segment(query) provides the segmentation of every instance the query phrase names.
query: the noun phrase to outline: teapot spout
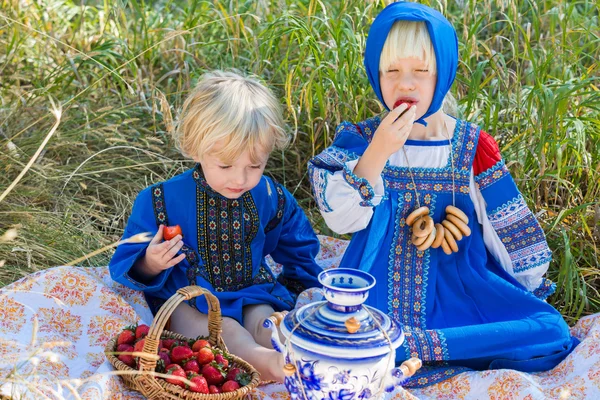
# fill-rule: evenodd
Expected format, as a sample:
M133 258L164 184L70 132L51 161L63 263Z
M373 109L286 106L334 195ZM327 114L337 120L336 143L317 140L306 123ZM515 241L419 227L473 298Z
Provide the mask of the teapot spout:
M400 367L394 368L390 371L390 375L388 377L390 384L386 386L385 390L389 392L393 391L396 387L402 386L402 383L408 378L414 375L418 369L420 369L422 365L422 361L418 358L414 357L407 360L402 363Z
M282 312L275 312L263 322L263 327L271 330L271 343L274 349L280 353L284 353L283 349L284 347L280 339L279 332L279 326L288 312L284 311Z

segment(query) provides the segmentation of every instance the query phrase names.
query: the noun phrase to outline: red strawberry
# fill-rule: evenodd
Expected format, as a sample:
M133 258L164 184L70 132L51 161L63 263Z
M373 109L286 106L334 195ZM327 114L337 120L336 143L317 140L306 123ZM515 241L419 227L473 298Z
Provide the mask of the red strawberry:
M132 352L134 351L134 347L132 345L128 344L119 344L117 348L117 352Z
M142 352L145 343L145 339L141 339L136 342L134 346L134 351L138 352Z
M202 347L196 354L197 359L199 364L203 365L211 363L215 358L215 357L211 349L207 347Z
M219 385L225 380L223 374L217 367L216 363L204 365L202 369L202 374L206 379L209 385Z
M191 371L197 373L201 372L200 371L200 366L197 360L196 360L192 358L193 359L191 359L184 363L183 368L186 371Z
M214 360L224 368L227 368L229 364L229 361L221 354L217 354L214 359Z
M133 331L129 329L124 329L119 335L117 339L117 345L124 344L129 344L133 345L135 340L135 335Z
M171 350L176 343L176 342L178 343L179 342L175 339L164 339L163 342L163 347L168 349Z
M214 385L210 385L209 388L209 392L210 394L214 394L221 393L221 391L218 387Z
M237 381L231 380L227 380L222 386L222 392L226 393L227 392L232 392L240 388L240 386Z
M211 347L210 343L206 340L202 339L197 339L192 346L192 350L195 352L198 352L201 348L206 347Z
M189 389L193 392L208 394L209 390L208 385L206 380L203 376L199 375L198 375L190 379L191 383L192 382Z
M132 355L126 354L120 354L117 358L122 362L128 366L132 368L135 368L136 364L135 360Z
M135 330L135 335L137 339L145 337L148 333L150 328L149 327L148 325L142 324L140 326L139 324Z
M179 364L181 364L183 360L189 359L193 356L193 352L192 351L189 347L185 346L177 346L172 349L171 350L170 359L171 357L172 362Z
M171 376L176 377L186 378L186 374L184 370L179 365L175 364L171 364L166 367L166 374ZM185 384L182 380L171 378L166 378L166 381L173 384L177 385L183 388L185 388Z
M162 360L163 360L165 366L172 364L171 360L169 356L169 350L164 348L160 350L158 354L161 359Z
M251 376L247 373L236 367L229 370L226 376L226 380L228 381L230 380L234 380L240 384L241 386L245 386L249 384L251 380Z

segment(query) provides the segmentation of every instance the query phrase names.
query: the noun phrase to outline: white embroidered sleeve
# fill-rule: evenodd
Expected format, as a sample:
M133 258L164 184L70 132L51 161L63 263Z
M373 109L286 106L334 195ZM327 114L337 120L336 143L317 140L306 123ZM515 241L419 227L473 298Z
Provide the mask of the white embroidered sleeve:
M320 186L322 200L319 208L324 219L330 229L339 234L358 232L367 227L373 214L373 208L381 202L385 192L383 180L380 176L373 188L365 178L358 178L353 172L359 159L345 162L343 170L332 172L321 170L321 180L325 180Z
M479 223L482 225L484 242L487 248L500 264L504 270L517 279L528 291L533 292L542 288L545 282L543 275L548 271L549 262L546 262L533 268L518 272L514 271L512 260L505 246L492 225L487 213L485 200L474 180L473 174L471 174L470 191L470 197L474 204Z

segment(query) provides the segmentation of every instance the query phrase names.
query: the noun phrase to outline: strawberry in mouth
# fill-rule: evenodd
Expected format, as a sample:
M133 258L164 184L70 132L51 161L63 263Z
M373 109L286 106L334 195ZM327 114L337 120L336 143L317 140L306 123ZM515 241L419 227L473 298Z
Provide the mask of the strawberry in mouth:
M404 103L407 104L407 109L414 105L416 105L418 102L419 101L414 98L404 97L397 99L393 107L394 109Z

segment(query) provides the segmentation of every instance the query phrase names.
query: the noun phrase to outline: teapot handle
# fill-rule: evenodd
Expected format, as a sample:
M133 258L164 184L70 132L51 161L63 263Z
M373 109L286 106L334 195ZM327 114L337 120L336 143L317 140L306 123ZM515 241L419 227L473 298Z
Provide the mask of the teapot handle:
M281 312L275 312L263 322L263 327L271 330L271 343L274 349L280 353L284 353L283 349L284 347L280 340L279 331L279 326L285 317L288 313L286 310Z

